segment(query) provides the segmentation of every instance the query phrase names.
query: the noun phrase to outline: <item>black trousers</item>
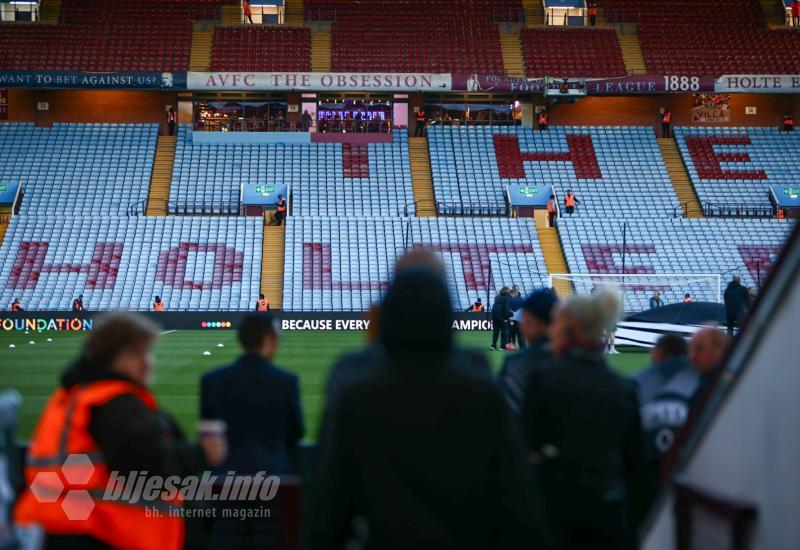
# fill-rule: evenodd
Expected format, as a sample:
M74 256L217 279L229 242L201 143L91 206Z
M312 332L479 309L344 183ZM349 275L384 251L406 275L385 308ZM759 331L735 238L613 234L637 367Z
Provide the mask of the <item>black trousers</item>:
M670 134L670 123L664 122L662 122L662 136L663 138L667 138L671 137Z
M505 347L508 342L508 322L504 320L498 319L493 319L493 328L492 347L497 347L498 336L500 339L501 347Z
M569 213L570 217L574 212L574 206L566 206L565 209L568 215Z
M285 213L276 211L274 218L276 222L276 225L280 226L283 222L285 217Z
M175 122L169 122L168 125L169 134L170 136L174 135L175 131Z
M542 131L546 131L548 128L548 124L546 123L539 123L539 130Z
M729 336L733 336L734 332L734 329L737 325L739 321L740 315L736 314L726 313L726 322L727 332Z
M551 227L555 227L557 214L556 212L549 212L548 214L548 218L549 226Z
M417 122L415 126L415 137L424 137L425 129L425 123L423 122Z
M591 26L596 26L597 18L598 17L594 14L590 15L590 22Z

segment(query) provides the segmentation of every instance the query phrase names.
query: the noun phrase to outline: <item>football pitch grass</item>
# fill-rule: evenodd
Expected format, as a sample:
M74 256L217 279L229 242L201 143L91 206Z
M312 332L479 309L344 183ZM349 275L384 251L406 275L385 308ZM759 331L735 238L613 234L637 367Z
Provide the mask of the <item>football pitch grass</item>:
M194 437L198 410L199 378L204 372L233 361L240 353L235 330L217 331L167 331L162 333L156 348L156 368L153 388L161 407L174 415L190 437ZM25 440L30 437L46 400L57 386L60 374L69 363L77 358L81 343L87 333L47 332L25 334L21 332L1 332L0 337L0 390L16 388L23 396L18 437ZM331 331L327 332L284 332L276 364L297 374L300 378L301 396L308 442L315 440L324 402L324 388L328 372L336 358L363 345L365 334L358 332ZM495 373L508 353L489 351L490 333L480 332L457 333L457 340L462 346L485 350ZM622 374L632 374L647 365L649 355L643 350L631 348L618 355L608 356L610 364ZM211 356L202 355L207 350Z

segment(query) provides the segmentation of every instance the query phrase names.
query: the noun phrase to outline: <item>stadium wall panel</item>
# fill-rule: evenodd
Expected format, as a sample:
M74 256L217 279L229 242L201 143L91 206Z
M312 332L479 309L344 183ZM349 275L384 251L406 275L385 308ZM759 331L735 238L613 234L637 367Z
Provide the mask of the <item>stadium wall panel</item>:
M176 105L175 93L126 91L60 90L31 90L9 89L9 121L18 122L35 122L41 126L49 126L56 122L75 123L155 123L165 125L165 105ZM37 102L49 102L49 111L37 111Z
M77 332L93 330L96 320L108 314L107 312L33 311L24 312L0 312L0 332L41 332L46 331ZM367 329L369 323L364 312L287 312L277 311L272 313L273 317L279 321L282 330L293 331L331 331L335 330L362 331ZM233 330L237 329L243 317L251 312L222 312L218 311L204 312L138 312L156 323L164 330ZM462 331L480 331L491 330L491 322L486 313L455 312L453 315L454 329Z

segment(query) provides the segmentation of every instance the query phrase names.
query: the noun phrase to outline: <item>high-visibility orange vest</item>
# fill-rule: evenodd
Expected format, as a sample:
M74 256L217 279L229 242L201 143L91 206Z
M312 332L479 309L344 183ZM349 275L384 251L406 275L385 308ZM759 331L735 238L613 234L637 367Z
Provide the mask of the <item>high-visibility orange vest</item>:
M547 124L548 120L548 115L545 113L543 113L539 115L538 119L538 123L541 124Z
M597 9L593 7L589 9L589 15L592 16L596 16L597 14Z
M253 16L250 8L249 2L245 1L243 3L243 11L245 16L249 17Z
M547 205L547 209L548 213L554 213L556 210L555 204L553 200L552 199L548 201Z
M683 301L685 303L690 303L694 301L691 297L685 297Z
M268 311L269 302L268 299L258 299L257 302L257 311L261 312L265 312Z
M425 121L425 113L424 111L420 111L417 113L416 122L420 123Z
M284 200L277 203L277 212L286 212L287 207L286 205L286 201Z
M662 120L663 123L671 123L671 112L668 111L664 113Z
M76 298L73 302L72 307L73 311L82 311L83 309L83 307L81 303Z
M566 195L565 198L565 205L568 207L574 207L575 205L575 196L573 195Z
M784 125L787 126L793 126L794 124L793 117L790 115L786 115L784 118Z
M176 122L176 113L173 111L168 111L167 114L168 123L172 123Z
M160 302L153 302L153 311L163 311L164 309L164 302L162 301Z
M477 303L472 305L472 311L475 312L479 312L483 311L483 304L477 304Z
M14 510L14 520L22 525L39 524L47 534L68 535L88 535L111 546L135 549L180 549L184 545L184 521L174 513L170 515L169 510L178 507L178 502L155 501L134 503L121 500L104 500L103 496L109 481L109 471L98 446L88 430L92 408L102 405L123 394L133 394L152 410L156 410L156 400L149 391L131 382L120 380L103 380L67 388L59 388L50 398L42 414L28 452L28 464L25 470L26 481L30 484L39 473L47 472L49 476L38 476L37 485L60 495L55 502L40 502L30 490L23 491ZM86 518L69 519L62 507L63 498L72 490L90 495L93 505ZM92 465L87 468L85 464L62 468L67 456L80 454L89 456ZM70 484L66 479L70 472L73 478L84 473L86 482ZM161 510L161 517L154 517L153 510Z
M777 216L778 219L785 219L785 213L784 209L778 209Z
M21 310L21 304L17 303L13 303L11 309L13 311L17 311Z

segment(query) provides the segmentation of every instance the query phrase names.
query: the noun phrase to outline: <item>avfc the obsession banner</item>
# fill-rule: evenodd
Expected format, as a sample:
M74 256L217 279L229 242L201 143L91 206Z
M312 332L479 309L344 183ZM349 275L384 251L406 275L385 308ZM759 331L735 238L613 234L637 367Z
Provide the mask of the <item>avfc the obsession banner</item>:
M281 91L369 91L376 90L390 92L435 92L452 90L451 74L413 73L375 73L275 72L269 73L247 72L188 72L187 83L190 90Z
M157 90L178 91L187 89L185 72L104 72L100 73L65 71L0 71L0 88L59 89L132 90Z

